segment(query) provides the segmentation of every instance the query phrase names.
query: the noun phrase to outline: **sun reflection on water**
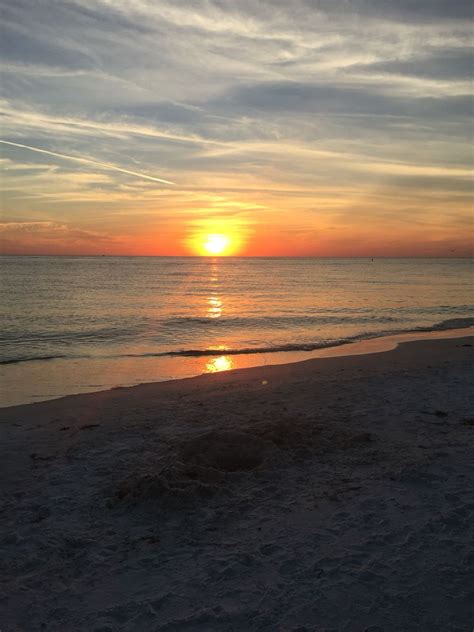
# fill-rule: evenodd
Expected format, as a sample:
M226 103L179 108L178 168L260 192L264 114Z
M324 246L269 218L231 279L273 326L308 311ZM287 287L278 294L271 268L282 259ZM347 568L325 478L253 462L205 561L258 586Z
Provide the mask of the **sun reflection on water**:
M219 294L219 267L216 259L211 262L210 281L211 288L210 289L211 295L207 298L206 311L206 316L213 319L221 317L223 312L223 302Z
M212 296L208 298L208 305L206 313L209 318L218 318L222 316L223 306L222 302L218 296Z
M223 355L212 359L206 362L204 372L211 373L225 371L233 369L234 363L232 358L228 356Z
M215 285L219 282L219 267L217 259L213 259L211 263L210 282Z
M224 304L221 297L219 267L218 260L214 259L211 264L210 275L210 290L206 305L206 317L212 319L217 319L222 317L224 308ZM208 373L212 373L230 370L234 368L234 361L229 355L221 355L207 360L203 368L203 372ZM222 351L224 354L228 347L222 344L208 347L213 351Z

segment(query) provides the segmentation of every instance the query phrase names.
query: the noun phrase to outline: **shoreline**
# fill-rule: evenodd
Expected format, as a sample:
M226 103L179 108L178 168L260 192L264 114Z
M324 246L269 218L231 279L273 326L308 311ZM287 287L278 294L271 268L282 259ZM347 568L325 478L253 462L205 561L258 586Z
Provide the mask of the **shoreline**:
M1 409L53 400L74 395L105 391L117 388L130 388L142 384L155 383L186 379L206 374L285 364L293 364L311 359L375 353L394 348L397 344L411 340L442 339L474 334L474 325L455 329L438 329L426 331L409 331L372 337L309 351L279 351L255 354L227 355L223 349L221 355L202 357L160 357L158 362L156 357L125 358L120 361L100 358L47 360L47 371L43 366L43 362L28 362L4 365L0 370L3 387L3 398L0 404Z
M470 391L474 337L403 342L390 351L253 368L85 394L0 410L3 433L0 460L4 520L0 537L3 574L0 590L0 619L6 630L61 632L66 629L138 632L193 629L199 632L261 632L334 629L363 632L373 626L386 632L467 629L474 616L471 588L474 568L472 553L474 503L471 492L474 422Z
M336 357L350 357L388 351L405 342L423 340L451 339L465 336L474 335L474 325L455 329L434 329L425 331L417 330L387 334L307 351L281 351L253 354L226 355L224 349L221 356L185 357L160 358L165 376L147 375L148 371L156 371L156 358L152 357L135 359L135 363L130 360L121 362L126 366L126 374L118 373L111 376L109 384L94 387L94 375L104 374L111 365L110 360L88 358L83 360L63 359L48 360L56 364L50 369L51 377L47 378L46 386L65 376L64 361L73 369L71 379L85 373L93 367L97 367L92 376L87 375L83 384L68 385L73 391L59 394L30 396L14 394L15 383L19 382L20 377L27 382L32 375L35 386L45 378L41 366L42 362L35 363L30 374L24 372L24 363L8 365L8 381L6 372L3 380L4 392L14 393L9 395L10 402L0 404L0 410L13 407L51 401L65 397L124 388L131 388L144 384L178 381L204 375L232 371L240 371L250 368L297 364L309 360ZM184 367L180 376L166 376L167 361L172 366L181 363ZM140 368L145 377L132 378L133 374L140 375ZM143 364L148 364L151 368L143 370ZM33 397L34 401L23 401Z

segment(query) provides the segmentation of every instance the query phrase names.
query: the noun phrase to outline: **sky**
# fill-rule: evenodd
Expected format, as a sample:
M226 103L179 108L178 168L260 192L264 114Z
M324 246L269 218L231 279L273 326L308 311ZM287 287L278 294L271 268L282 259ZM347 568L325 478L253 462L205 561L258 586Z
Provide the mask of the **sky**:
M275 256L469 256L472 252L472 67L472 4L466 0L206 0L3 0L0 139L2 186L0 234L2 252L16 254L199 255L209 235L223 235L229 244L224 254Z

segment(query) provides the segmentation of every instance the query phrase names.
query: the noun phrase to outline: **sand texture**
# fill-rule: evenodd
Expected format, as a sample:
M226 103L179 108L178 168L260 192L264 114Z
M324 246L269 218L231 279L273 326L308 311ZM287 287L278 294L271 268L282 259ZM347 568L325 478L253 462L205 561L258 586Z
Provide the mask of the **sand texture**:
M391 351L363 356L317 359L292 365L258 368L64 398L50 402L1 410L0 631L179 631L218 632L339 631L471 631L474 623L474 413L471 394L474 338L464 338L406 343Z

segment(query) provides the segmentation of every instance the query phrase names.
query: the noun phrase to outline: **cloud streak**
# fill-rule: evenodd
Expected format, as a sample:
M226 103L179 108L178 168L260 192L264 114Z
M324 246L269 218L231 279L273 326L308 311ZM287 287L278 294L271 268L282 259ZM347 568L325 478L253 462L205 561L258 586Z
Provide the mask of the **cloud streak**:
M85 164L96 166L106 169L128 174L141 179L145 179L168 185L174 185L177 183L145 174L125 169L108 163L104 163L80 157L63 154L31 146L0 139L0 143L7 145L24 149L68 160L71 160Z

